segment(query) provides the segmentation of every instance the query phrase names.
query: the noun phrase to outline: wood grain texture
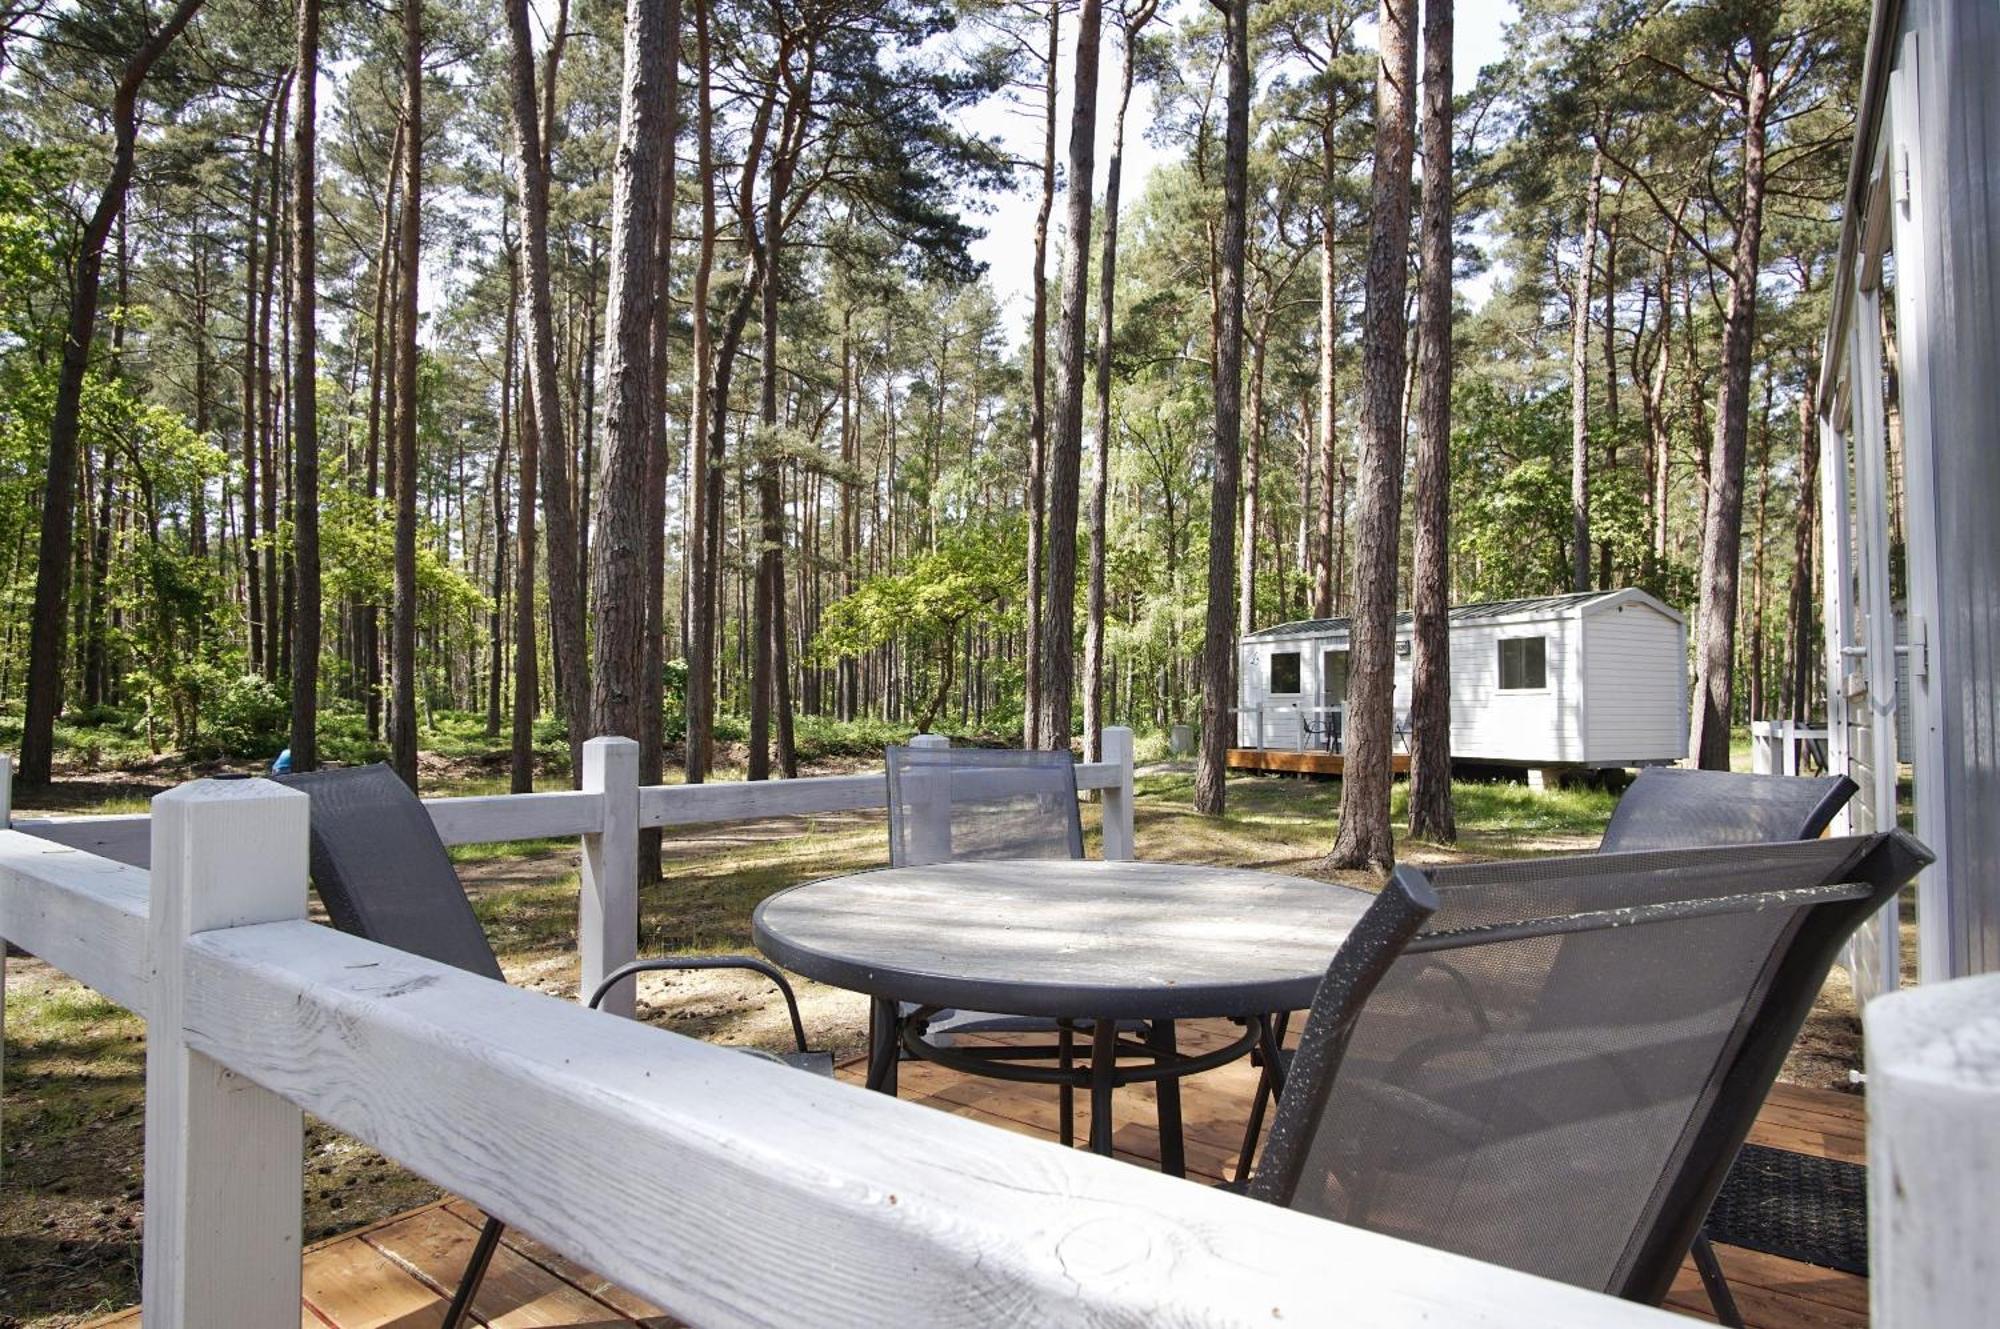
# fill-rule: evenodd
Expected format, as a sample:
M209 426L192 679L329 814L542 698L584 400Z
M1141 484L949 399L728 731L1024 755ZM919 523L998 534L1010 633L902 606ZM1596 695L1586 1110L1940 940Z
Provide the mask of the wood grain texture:
M126 1008L142 1012L147 1008L148 975L146 935L149 873L17 830L0 831L0 935Z
M641 1296L702 1324L879 1324L892 1307L920 1307L928 1324L1204 1324L1341 1321L1349 1325L1634 1325L1664 1323L1655 1312L1025 1139L623 1021L599 1019L565 1002L511 988L299 922L200 935L189 943L189 1042ZM700 1222L659 1222L664 1201Z
M2000 1284L2000 1246L1994 1239L2000 1218L2000 1017L2000 973L1911 988L1877 998L1863 1010L1869 1069L1869 1204L1873 1321L1881 1329L1952 1329L1993 1324L1993 1289Z
M1232 748L1227 755L1230 769L1268 772L1341 776L1345 768L1344 755L1315 751L1292 752L1274 749ZM1407 753L1391 753L1390 761L1392 774L1408 774L1410 760Z
M427 1329L439 1322L445 1296L409 1272L421 1253L401 1246L404 1220L443 1206L470 1225L482 1221L479 1209L454 1199L396 1216L315 1245L305 1257L305 1296L317 1329ZM1717 1250L1753 1329L1864 1329L1867 1323L1867 1280L1766 1254L1725 1246ZM1047 1142L1056 1139L1057 1114L1052 1090L966 1077L925 1062L903 1067L903 1092L909 1100ZM1191 1171L1201 1183L1217 1178L1216 1160L1232 1159L1257 1073L1244 1062L1187 1080L1183 1087ZM679 1323L655 1312L653 1304L511 1229L505 1245L541 1270L545 1285L566 1282L641 1324L663 1326ZM1149 1088L1137 1085L1118 1095L1117 1156L1139 1166L1158 1167L1157 1137L1152 1133ZM1768 1103L1806 1110L1860 1132L1865 1104L1859 1096L1779 1084ZM1691 1263L1684 1266L1665 1304L1671 1311L1710 1319L1709 1305ZM1183 1025L1182 1046L1210 1046L1227 1037L1229 1027L1216 1022ZM91 1329L137 1323L137 1310L92 1323ZM864 1067L859 1061L841 1069L841 1078L859 1084ZM885 1319L918 1318L902 1306L885 1313Z
M581 774L584 789L600 797L601 826L582 837L578 932L580 971L578 1001L587 1003L607 975L637 958L639 790L638 781L639 747L627 738L599 737L584 742ZM600 1009L631 1018L636 1005L636 980L626 980L604 996Z
M425 799L424 804L442 841L448 845L490 843L529 839L579 836L597 831L603 822L603 802L601 794L587 789L504 795Z
M1196 1017L1251 1014L1304 1007L1338 947L1374 897L1347 887L1280 874L1176 864L1055 860L993 860L877 870L797 887L767 899L753 916L757 945L780 964L825 983L907 1001L1036 1016Z
M297 1315L300 1304L302 1117L298 1106L204 1053L186 1036L193 1017L188 940L306 916L308 798L271 782L202 780L186 784L155 798L147 933L153 974L145 1010L147 1018L142 1300L151 1329L282 1325Z

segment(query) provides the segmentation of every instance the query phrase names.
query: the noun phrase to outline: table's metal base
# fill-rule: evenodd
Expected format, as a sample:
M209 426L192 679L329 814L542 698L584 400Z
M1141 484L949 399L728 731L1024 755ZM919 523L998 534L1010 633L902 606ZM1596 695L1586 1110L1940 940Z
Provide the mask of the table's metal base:
M929 1021L939 1013L939 1007L921 1007L906 1014L895 1000L872 1000L867 1087L893 1095L897 1092L897 1064L903 1054L968 1074L1018 1082L1053 1084L1060 1089L1063 1144L1071 1144L1072 1100L1077 1088L1090 1092L1091 1112L1089 1147L1098 1154L1112 1155L1112 1096L1117 1088L1146 1082L1156 1085L1162 1170L1172 1176L1186 1175L1178 1080L1237 1060L1272 1038L1266 1016L1235 1017L1244 1033L1223 1048L1187 1055L1177 1049L1175 1025L1171 1020L1149 1020L1143 1041L1121 1036L1118 1020L1083 1017L1054 1021L1059 1040L1053 1044L1024 1044L969 1047L940 1045L925 1038ZM1077 1064L1079 1042L1087 1043L1083 1064ZM1120 1058L1139 1058L1139 1064L1120 1065Z

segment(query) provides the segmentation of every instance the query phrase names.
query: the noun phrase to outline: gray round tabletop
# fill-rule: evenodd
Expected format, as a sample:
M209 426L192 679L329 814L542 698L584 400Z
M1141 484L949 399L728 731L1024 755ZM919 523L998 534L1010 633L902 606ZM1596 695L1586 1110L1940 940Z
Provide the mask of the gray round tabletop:
M763 901L752 918L756 946L776 964L810 978L881 999L1049 1018L1195 1019L1304 1009L1331 959L1373 898L1365 892L1331 883L1275 873L1175 864L1073 860L987 860L868 871L790 888Z

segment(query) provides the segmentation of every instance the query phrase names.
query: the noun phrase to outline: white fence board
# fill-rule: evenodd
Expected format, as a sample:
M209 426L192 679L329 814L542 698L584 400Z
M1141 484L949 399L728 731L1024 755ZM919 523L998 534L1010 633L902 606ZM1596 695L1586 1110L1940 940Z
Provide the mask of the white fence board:
M147 928L149 872L17 830L0 830L0 936L128 1009L144 1012L148 1001Z
M578 836L599 830L603 817L603 799L599 793L581 790L537 792L531 794L434 798L423 801L443 842L453 845Z
M1596 1327L1674 1324L1661 1312L1312 1218L1124 1164L1036 1141L499 984L309 925L284 923L202 935L189 942L189 1042L612 1280L701 1325L876 1325L911 1316L937 1326L1013 1323L1107 1325L1311 1324Z

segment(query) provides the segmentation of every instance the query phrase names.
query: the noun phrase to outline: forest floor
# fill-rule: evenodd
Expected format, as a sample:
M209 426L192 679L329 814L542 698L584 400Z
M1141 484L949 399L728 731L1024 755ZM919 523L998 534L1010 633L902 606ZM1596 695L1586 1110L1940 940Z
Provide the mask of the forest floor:
M58 1329L137 1300L142 1207L143 1021L30 957L6 963L5 1159L0 1190L0 1329ZM887 836L882 813L851 813L701 828L665 842L663 882L641 890L640 953L750 951L750 912L764 897L791 884L883 863ZM1213 820L1190 812L1192 776L1170 767L1150 767L1139 781L1136 814L1140 858L1280 870L1372 887L1370 875L1321 870L1338 807L1339 783L1262 775L1230 780L1227 816ZM576 996L577 847L572 840L457 847L452 854L510 982L567 998ZM1467 784L1455 787L1461 839L1454 847L1405 842L1405 861L1432 864L1583 851L1595 846L1616 799L1602 790L1535 792L1515 784ZM436 1199L439 1191L364 1146L309 1118L305 1152L305 1237L316 1240ZM641 976L637 1013L649 1023L706 1040L778 1048L790 1044L783 1006L762 978L725 971ZM1860 1024L1845 976L1836 969L1785 1068L1784 1079L1849 1092L1848 1071L1860 1065ZM39 798L21 811L135 811L183 772L145 770L62 781L53 799ZM866 1000L855 994L801 980L795 985L813 1046L856 1055L865 1045ZM425 792L490 792L506 778L473 767L426 769ZM1086 806L1089 852L1097 854L1097 808ZM867 763L832 761L812 773Z

